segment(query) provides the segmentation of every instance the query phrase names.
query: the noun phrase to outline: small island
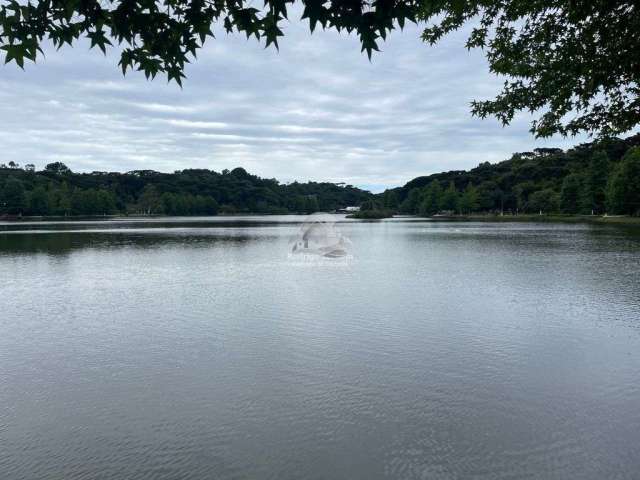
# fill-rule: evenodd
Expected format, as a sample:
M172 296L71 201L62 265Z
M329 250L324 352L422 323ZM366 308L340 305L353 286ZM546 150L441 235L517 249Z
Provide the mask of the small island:
M348 215L347 218L370 220L375 220L389 218L393 217L395 211L390 208L385 208L380 202L375 199L370 199L364 202L363 202L359 209Z

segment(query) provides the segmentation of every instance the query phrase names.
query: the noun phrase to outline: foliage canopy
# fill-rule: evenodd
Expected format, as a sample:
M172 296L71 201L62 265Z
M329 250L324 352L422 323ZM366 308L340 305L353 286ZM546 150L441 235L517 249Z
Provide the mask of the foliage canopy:
M115 214L214 215L218 213L260 213L264 214L301 213L312 213L319 210L331 211L353 205L357 205L372 197L370 193L352 186L313 182L281 184L277 180L262 178L250 174L241 168L219 172L203 169L191 169L167 173L146 170L123 173L111 172L74 173L62 163L48 164L43 171L21 169L18 165L10 167L0 164L0 215L106 215Z
M567 151L553 148L541 148L531 152L516 153L508 160L494 164L486 162L468 171L451 171L415 178L402 187L386 191L381 197L388 196L392 190L400 201L398 210L402 213L429 216L445 213L475 213L582 214L640 215L640 134L624 139L610 139L580 145Z
M640 15L637 2L630 0L334 0L265 0L262 7L246 0L44 0L36 1L0 0L0 49L4 51L5 63L13 61L22 68L26 59L35 61L44 40L59 48L83 38L104 52L116 42L121 47L119 64L124 74L130 69L140 70L150 79L161 73L181 85L185 67L218 26L228 32L238 32L278 48L278 39L284 35L281 27L292 7L299 5L312 33L317 26L356 34L369 57L394 28L403 27L407 21L426 25L421 38L433 45L447 34L469 24L471 28L466 47L484 49L491 71L506 78L503 89L493 100L472 101L472 114L482 117L495 116L506 126L520 110L538 114L530 129L536 136L567 135L584 131L605 136L626 132L640 122L639 78L640 72Z

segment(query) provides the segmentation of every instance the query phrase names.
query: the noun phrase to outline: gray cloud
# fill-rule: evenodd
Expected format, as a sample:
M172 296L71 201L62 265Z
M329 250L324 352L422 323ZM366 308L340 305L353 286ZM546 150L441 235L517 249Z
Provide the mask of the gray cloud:
M111 52L105 57L81 44L73 49L46 50L46 59L21 71L12 66L3 67L0 83L1 162L35 163L38 168L58 159L78 171L152 169L167 171L193 167L219 170L241 166L254 173L287 181L297 180L342 181L378 190L404 183L414 177L443 170L471 168L481 162L503 160L512 153L550 145L568 147L585 138L535 141L528 132L529 118L523 115L505 130L494 119L482 120L470 117L469 101L493 96L502 82L489 74L481 53L464 50L464 32L451 36L435 48L421 43L417 26L393 33L370 63L355 38L333 32L308 33L304 24L294 21L287 25L280 52L264 48L252 40L219 34L188 69L183 90L161 78L148 83L142 75L129 73L125 80L117 71L118 52Z

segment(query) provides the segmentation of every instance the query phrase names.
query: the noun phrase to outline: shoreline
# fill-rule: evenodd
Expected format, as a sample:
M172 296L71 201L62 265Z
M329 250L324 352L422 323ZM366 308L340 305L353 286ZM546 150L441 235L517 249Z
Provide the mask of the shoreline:
M553 214L549 215L529 214L523 214L519 215L463 215L445 216L417 217L427 219L431 221L456 222L454 221L467 222L471 221L484 222L511 222L544 223L583 223L640 226L640 217L622 216L573 215L569 215Z
M132 219L130 220L151 219L176 218L200 218L231 217L263 216L268 217L272 216L303 215L309 214L289 213L251 213L243 212L243 213L207 215L166 215L162 214L142 215L125 215L121 214L113 215L102 215L50 216L12 216L4 218L0 216L0 222L16 223L25 222L35 222L40 221L44 222L57 221L63 222L66 221L72 222L82 220L94 221L123 220Z
M406 218L421 219L434 222L492 222L553 223L583 223L617 225L640 226L640 217L622 216L565 215L557 214L546 215L532 214L508 215L479 215L439 215L428 217L423 217L415 215L399 215L380 217L372 216L367 218L354 215L346 215L346 218L361 220L381 220L387 218ZM128 215L72 216L25 216L4 218L0 217L0 222L14 223L18 224L22 222L47 222L56 221L63 222L67 221L71 222L84 220L91 221L130 220L182 218L244 217L251 216L261 216L265 217L280 216L298 216L307 214L292 213L280 214L250 213L231 214L178 216L162 215Z

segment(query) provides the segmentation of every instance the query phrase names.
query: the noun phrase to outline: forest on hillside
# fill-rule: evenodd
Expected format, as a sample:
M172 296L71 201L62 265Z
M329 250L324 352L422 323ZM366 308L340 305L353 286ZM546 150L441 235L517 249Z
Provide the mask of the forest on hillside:
M609 139L580 145L566 151L556 148L542 148L514 154L510 159L494 164L485 162L468 171L451 171L415 178L403 186L376 195L349 185L316 182L281 184L277 180L260 178L240 168L219 172L203 169L188 169L171 173L142 170L124 173L110 172L75 173L62 163L52 163L39 172L32 165L0 164L0 215L22 215L49 216L133 214L158 215L214 215L220 213L260 213L269 214L329 212L353 205L361 205L365 219L367 211L412 214L424 216L481 213L534 214L640 215L640 134L624 139Z
M262 213L269 214L292 213L312 213L318 211L332 211L352 205L358 205L372 196L369 192L347 185L315 182L282 184L274 179L265 179L248 173L241 168L219 172L203 169L194 169L165 173L148 170L123 173L109 172L75 173L62 163L51 163L41 171L36 171L33 165L20 166L11 161L8 165L0 165L0 215L18 216L22 215L47 216L136 214L155 215L214 215L220 213Z
M452 171L415 178L402 187L389 189L364 205L365 209L385 209L402 213L429 216L440 214L501 213L585 214L640 215L640 134L624 139L609 139L580 145L566 151L555 148L540 148L530 152L515 153L509 160L494 164L485 162L468 171Z

